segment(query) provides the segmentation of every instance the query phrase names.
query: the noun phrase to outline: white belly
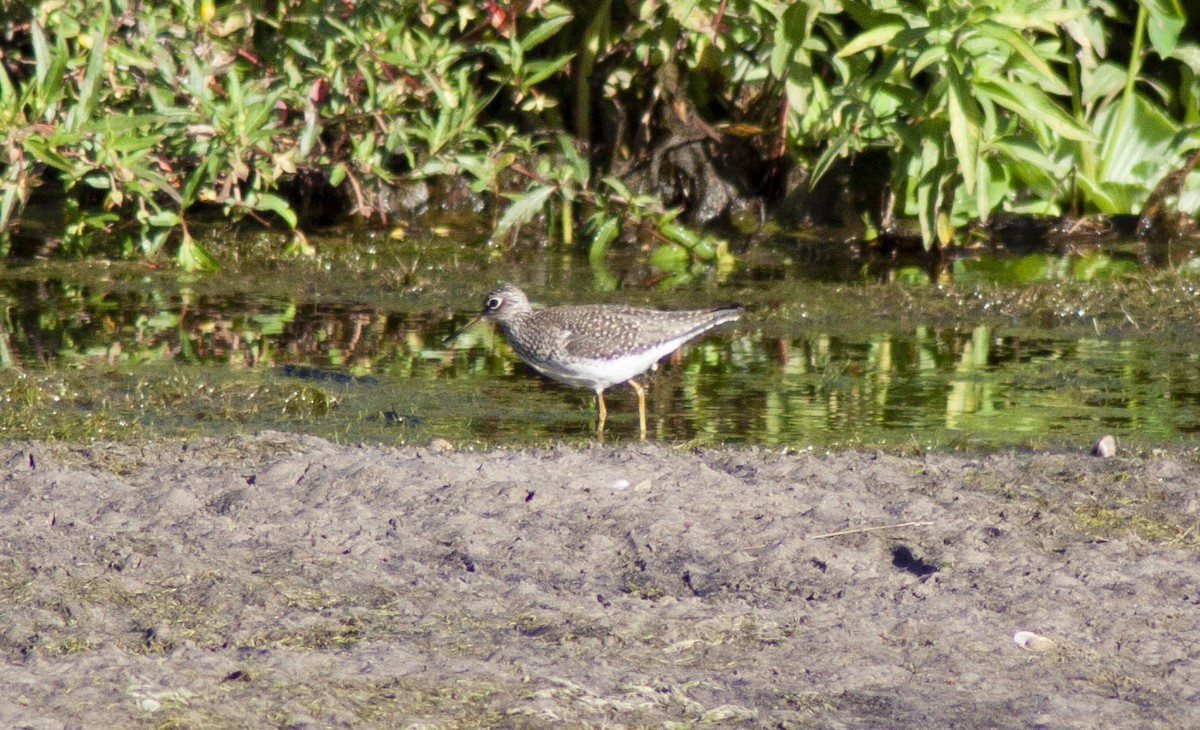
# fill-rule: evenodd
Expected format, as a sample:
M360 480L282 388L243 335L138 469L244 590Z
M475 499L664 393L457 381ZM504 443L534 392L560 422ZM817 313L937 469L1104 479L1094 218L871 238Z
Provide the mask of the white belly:
M555 380L575 386L588 388L598 393L616 384L623 383L645 372L659 360L679 347L679 342L669 341L643 352L614 359L583 359L575 360L566 365L562 363L548 363L528 361L529 365L542 374Z

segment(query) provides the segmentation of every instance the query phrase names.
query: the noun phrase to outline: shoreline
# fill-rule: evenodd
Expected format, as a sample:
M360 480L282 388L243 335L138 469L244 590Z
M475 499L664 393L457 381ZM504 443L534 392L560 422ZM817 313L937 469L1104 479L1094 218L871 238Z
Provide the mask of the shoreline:
M1179 727L1200 720L1200 572L1194 526L1200 519L1200 461L1192 451L1096 460L1081 454L1021 453L892 455L869 451L783 454L740 448L688 451L649 444L509 451L460 451L335 444L311 436L268 432L238 437L75 446L52 443L0 443L3 556L0 719L6 726L387 727L544 727L548 725L798 727L958 726Z

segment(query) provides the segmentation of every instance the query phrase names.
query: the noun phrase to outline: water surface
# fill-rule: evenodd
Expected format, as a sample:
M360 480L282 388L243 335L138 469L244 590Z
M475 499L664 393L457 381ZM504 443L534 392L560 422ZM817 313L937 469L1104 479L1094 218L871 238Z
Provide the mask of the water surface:
M317 242L318 257L265 264L237 260L215 275L187 275L134 263L24 263L0 274L0 428L7 437L109 438L148 432L198 436L268 428L309 432L345 441L424 442L437 437L460 443L504 445L591 441L595 414L592 394L548 381L522 364L488 324L470 329L448 348L442 340L477 310L484 292L499 280L518 282L542 305L601 301L678 309L741 302L748 308L742 322L716 330L647 376L650 437L667 442L802 447L852 445L983 448L1017 445L1079 447L1108 432L1130 446L1187 441L1200 429L1200 371L1194 260L1190 250L1154 259L1141 249L1012 255L994 253L906 264L848 256L841 244L780 243L743 250L736 269L721 277L705 271L669 290L631 257L614 256L602 272L577 255L536 250L506 251L437 237L401 242L362 235ZM609 391L609 442L636 438L636 401L629 387Z

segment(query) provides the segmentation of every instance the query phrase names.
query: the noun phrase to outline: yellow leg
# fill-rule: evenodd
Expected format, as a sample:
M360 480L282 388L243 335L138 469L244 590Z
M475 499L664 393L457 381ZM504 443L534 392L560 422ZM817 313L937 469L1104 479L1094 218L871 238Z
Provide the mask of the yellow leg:
M597 391L598 415L598 420L596 429L598 433L602 433L605 425L607 413L605 402L603 398L602 391Z
M645 392L643 387L634 380L629 380L629 385L636 391L638 399L639 417L640 435L644 440L647 432L646 421Z

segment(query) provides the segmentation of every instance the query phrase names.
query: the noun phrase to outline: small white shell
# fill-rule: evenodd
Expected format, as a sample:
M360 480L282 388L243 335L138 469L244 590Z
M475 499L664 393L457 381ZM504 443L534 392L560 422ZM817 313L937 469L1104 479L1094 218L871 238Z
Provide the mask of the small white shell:
M1117 445L1113 435L1103 435L1094 445L1091 454L1098 457L1107 458L1114 456L1116 453Z
M1018 631L1013 634L1013 639L1019 646L1030 651L1049 651L1055 647L1055 643L1050 639L1032 632L1026 631Z

